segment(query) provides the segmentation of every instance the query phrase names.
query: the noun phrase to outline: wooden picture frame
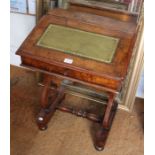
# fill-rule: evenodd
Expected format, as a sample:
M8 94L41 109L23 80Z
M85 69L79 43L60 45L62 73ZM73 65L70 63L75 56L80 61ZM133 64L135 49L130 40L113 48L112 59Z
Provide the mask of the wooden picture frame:
M120 103L119 108L124 110L127 111L131 112L133 109L134 103L136 96L136 94L140 78L141 72L143 68L144 62L144 22L142 17L140 24L140 27L139 32L136 43L134 50L133 60L132 60L131 64L131 68L130 68L126 82L121 95L122 95Z
M128 74L122 90L122 92L119 98L120 101L119 108L124 110L130 112L133 110L134 103L136 96L136 94L140 78L144 63L144 5L142 2L141 7L141 8L139 12L139 17L137 23L138 21L139 26L139 30L137 38L134 49L128 72Z

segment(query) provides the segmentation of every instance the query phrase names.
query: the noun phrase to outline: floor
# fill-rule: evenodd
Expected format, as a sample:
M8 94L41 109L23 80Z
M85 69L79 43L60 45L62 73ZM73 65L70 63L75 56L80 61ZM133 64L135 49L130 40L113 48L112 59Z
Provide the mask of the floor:
M100 152L96 151L93 146L93 130L98 128L98 125L86 119L80 118L73 115L57 111L51 120L46 131L39 131L37 127L35 119L40 107L39 102L39 97L41 92L41 88L37 85L36 76L34 72L16 67L11 65L11 155L143 155L144 153L144 143L143 145L144 138L143 134L144 130L143 124L144 106L143 100L136 99L134 109L132 113L128 113L120 110L117 111L115 119L104 150ZM97 107L97 104L84 99L79 98L74 96L69 95L65 101L66 103L81 106L93 106Z

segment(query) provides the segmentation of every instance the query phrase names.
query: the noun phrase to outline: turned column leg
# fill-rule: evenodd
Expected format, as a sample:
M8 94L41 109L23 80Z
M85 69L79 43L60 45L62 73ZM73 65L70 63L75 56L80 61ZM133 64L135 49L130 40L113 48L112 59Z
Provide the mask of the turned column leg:
M117 103L115 101L114 103L115 94L111 94L110 93L109 98L105 112L103 120L101 126L100 130L97 132L96 137L95 148L99 151L103 150L104 148L105 143L108 136L109 131L111 127L112 121L114 117L117 107Z

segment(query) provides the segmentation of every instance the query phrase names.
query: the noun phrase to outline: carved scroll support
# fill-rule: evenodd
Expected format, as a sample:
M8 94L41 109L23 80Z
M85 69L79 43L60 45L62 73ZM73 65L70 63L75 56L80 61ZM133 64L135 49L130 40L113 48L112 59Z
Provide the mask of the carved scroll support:
M40 112L37 117L37 123L40 130L45 130L47 127L47 125L53 115L55 111L57 106L65 99L64 87L61 87L57 89L56 88L52 95L52 98L50 100L50 104L48 104L49 102L49 98L51 94L50 90L51 80L47 78L49 77L47 76L46 75L44 81L45 87L43 87L43 89L41 99L41 108Z
M106 104L105 109L102 116L98 116L95 114L91 113L87 110L76 109L65 105L62 105L62 102L65 98L65 88L62 84L60 87L54 86L52 90L50 89L51 87L52 80L49 76L45 76L43 81L44 85L41 97L41 109L39 114L37 117L37 123L40 130L45 130L47 127L47 125L53 115L56 110L60 110L61 111L70 113L76 115L76 116L86 118L90 120L95 122L100 123L101 126L99 131L96 133L95 148L99 151L103 150L107 138L112 124L113 119L115 115L118 103L114 101L115 97L115 94L113 93L109 93L107 105ZM51 97L50 99L49 101L49 97Z

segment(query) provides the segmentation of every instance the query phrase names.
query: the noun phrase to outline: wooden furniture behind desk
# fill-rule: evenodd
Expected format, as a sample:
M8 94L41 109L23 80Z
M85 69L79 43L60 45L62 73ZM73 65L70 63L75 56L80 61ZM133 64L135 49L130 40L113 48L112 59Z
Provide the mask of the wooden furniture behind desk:
M91 3L91 1L75 0L69 0L70 7L67 9L72 10L77 10L75 11L85 12L98 15L106 17L111 17L109 18L117 19L121 21L124 21L129 22L133 21L133 22L137 20L138 13L129 13L126 11L121 9L117 9L117 6L115 9L114 7L112 8L102 5L102 2L98 2L94 3L95 1ZM117 3L116 1L115 3Z
M37 118L37 122L40 129L43 130L47 128L47 124L54 113L56 109L74 114L94 121L100 123L101 127L99 131L96 134L96 139L94 143L96 150L103 150L117 107L117 102L114 100L121 90L122 85L127 73L133 48L137 33L136 15L132 15L125 12L125 18L119 12L116 16L116 11L109 11L103 8L99 10L92 7L82 6L74 4L74 9L72 5L68 10L57 9L50 11L48 15L45 15L27 38L16 53L22 57L22 65L34 69L43 73L44 74L43 81L43 91L41 97L41 111ZM74 54L69 53L66 51L62 51L53 48L40 46L39 42L42 36L46 36L46 32L50 25L53 24L63 28L69 28L80 31L82 33L88 32L88 33L106 36L119 39L119 41L111 62L107 62L95 60ZM75 110L69 107L63 106L63 101L65 97L65 84L69 84L73 86L78 84L86 86L91 89L93 89L97 92L104 92L106 96L105 100L107 103L103 112L103 116L97 116L88 112L79 110ZM60 45L64 43L60 40ZM66 62L66 58L71 62Z

